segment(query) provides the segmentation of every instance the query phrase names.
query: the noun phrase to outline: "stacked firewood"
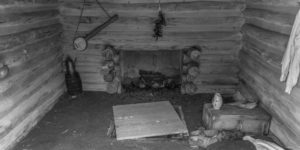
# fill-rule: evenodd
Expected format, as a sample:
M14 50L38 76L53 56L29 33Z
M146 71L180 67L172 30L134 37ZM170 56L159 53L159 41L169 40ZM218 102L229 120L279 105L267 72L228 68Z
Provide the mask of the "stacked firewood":
M201 48L199 47L189 47L191 48L185 49L183 50L182 61L183 65L182 66L182 78L181 93L184 94L191 94L196 93L197 89L197 87L193 82L194 79L198 76L200 72L199 69L199 64L200 66L199 60L201 53Z
M105 48L103 51L103 55L105 60L103 64L102 69L103 77L104 81L108 82L107 87L107 92L112 94L113 93L120 93L121 91L121 74L120 59L120 55L118 51L112 46L109 45L105 47Z

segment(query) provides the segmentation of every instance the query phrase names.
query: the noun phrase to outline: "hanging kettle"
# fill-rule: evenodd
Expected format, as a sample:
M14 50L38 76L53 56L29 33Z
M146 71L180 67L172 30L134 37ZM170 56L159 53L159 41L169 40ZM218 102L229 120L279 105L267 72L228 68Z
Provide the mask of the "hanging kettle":
M0 63L0 79L1 79L5 78L8 74L9 73L9 69L7 65L5 65L2 63Z

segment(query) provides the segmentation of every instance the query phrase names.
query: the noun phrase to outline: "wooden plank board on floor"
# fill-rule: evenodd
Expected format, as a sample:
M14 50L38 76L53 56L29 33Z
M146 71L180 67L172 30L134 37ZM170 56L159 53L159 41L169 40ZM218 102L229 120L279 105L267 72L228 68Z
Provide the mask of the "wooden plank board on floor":
M117 140L134 139L148 137L168 135L175 134L179 134L183 133L184 134L189 133L186 126L179 117L178 115L169 101L163 101L161 102L143 103L135 104L121 105L113 106L114 119L116 128Z

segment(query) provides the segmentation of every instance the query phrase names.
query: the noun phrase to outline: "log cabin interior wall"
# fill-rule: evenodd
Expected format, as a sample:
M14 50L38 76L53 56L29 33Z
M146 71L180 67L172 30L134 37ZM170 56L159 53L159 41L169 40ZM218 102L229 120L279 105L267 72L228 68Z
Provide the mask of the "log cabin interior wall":
M21 138L26 135L29 131L38 121L55 103L57 99L61 96L64 91L64 79L61 67L62 55L60 38L62 31L62 27L59 21L58 1L52 0L53 1L45 0L25 0L5 0L0 2L0 53L1 63L7 64L10 70L8 75L5 79L0 79L0 149L3 150L10 148Z
M300 89L299 85L296 87L291 95L284 93L285 83L281 83L279 80L281 71L281 60L285 51L294 20L299 7L297 0L246 0L247 7L244 13L246 20L246 24L243 28L242 31L244 35L244 48L240 51L241 81L241 87L242 91L249 91L250 88L255 92L261 101L263 106L272 114L273 118L271 126L271 130L284 144L293 149L299 149L300 145L300 100Z
M101 69L103 58L101 54L101 50L105 44L110 44L119 50L135 50L139 51L160 50L180 50L188 47L197 45L203 48L200 60L200 71L201 77L197 78L202 83L198 85L198 92L209 92L218 91L222 92L233 93L238 83L237 73L238 71L237 61L238 53L242 46L242 35L240 31L244 21L242 14L245 6L244 0L216 0L212 1L196 0L161 0L161 7L167 20L167 25L164 29L162 38L157 41L152 37L153 32L154 22L158 14L158 0L100 0L111 15L115 14L119 14L119 19L102 31L96 36L89 41L89 46L87 50L83 52L73 51L72 42L78 21L83 0L61 0L62 2L60 9L62 22L64 29L64 51L65 53L77 58L77 68L81 75L83 83L84 90L102 91L106 91L106 84L103 79ZM94 0L86 0L86 4L83 13L83 18L78 29L78 35L83 35L95 27L108 19L103 11L102 11Z
M119 19L90 40L88 50L81 52L73 50L72 43L82 4L82 0L54 0L5 0L0 2L0 57L2 62L10 67L10 74L5 78L0 80L0 150L9 148L27 133L36 123L55 103L58 98L64 91L64 79L61 72L62 52L77 58L77 68L82 77L84 90L106 91L106 84L103 79L101 68L104 59L101 52L105 44L110 44L123 51L128 50L144 51L157 50L177 50L196 45L202 47L202 54L200 58L200 75L198 79L204 82L198 86L201 92L213 92L217 91L233 93L237 87L236 85L241 81L239 87L241 91L250 91L261 99L263 105L273 116L271 130L285 145L296 150L300 145L300 119L299 115L300 101L300 86L296 87L291 95L284 94L285 84L279 82L280 72L280 64L288 39L296 13L299 7L298 0L167 0L161 0L161 7L167 18L167 26L164 30L164 36L156 42L152 36L154 24L158 10L157 0L100 0L111 15L115 13L119 14ZM106 20L105 14L93 0L86 0L87 4L85 7L78 34L83 35ZM241 69L238 75L239 70L238 64ZM60 12L60 21L58 16Z

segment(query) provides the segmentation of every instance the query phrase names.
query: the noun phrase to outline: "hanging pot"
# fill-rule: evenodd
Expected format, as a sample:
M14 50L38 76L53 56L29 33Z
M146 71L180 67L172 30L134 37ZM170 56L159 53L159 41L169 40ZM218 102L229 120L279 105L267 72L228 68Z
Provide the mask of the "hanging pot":
M8 66L1 63L0 66L0 79L1 79L5 78L8 74L9 73L9 69Z

